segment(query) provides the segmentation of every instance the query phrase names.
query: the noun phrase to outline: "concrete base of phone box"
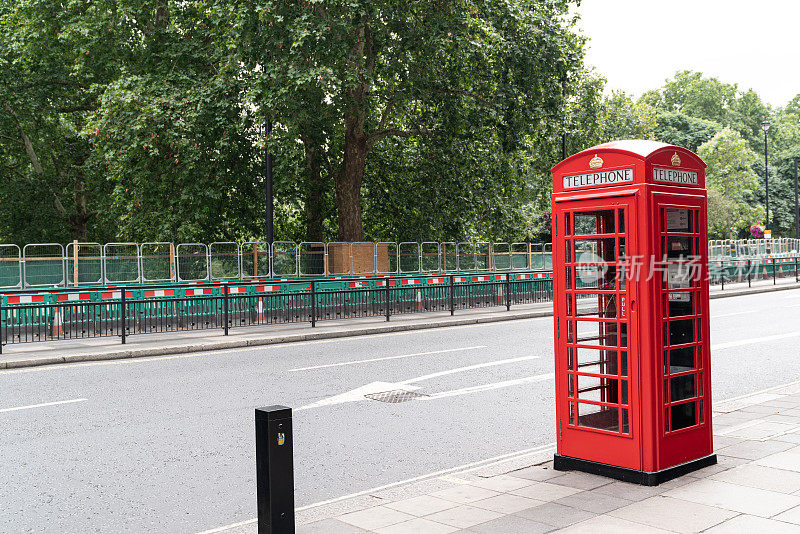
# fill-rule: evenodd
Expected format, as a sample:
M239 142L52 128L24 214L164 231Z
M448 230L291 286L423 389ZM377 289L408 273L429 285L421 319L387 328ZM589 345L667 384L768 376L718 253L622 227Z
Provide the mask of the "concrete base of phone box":
M655 486L678 477L717 463L717 455L713 454L703 457L656 472L640 471L582 459L554 454L554 469L561 471L575 470L603 476L627 482L648 486Z

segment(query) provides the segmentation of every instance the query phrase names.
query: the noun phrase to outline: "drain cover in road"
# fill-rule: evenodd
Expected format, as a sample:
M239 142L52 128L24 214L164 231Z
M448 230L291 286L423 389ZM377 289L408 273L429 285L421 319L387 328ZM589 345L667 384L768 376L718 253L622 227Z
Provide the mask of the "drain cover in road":
M409 401L421 397L426 397L427 395L405 390L392 390L388 391L363 395L367 398L378 401L389 403L400 403Z

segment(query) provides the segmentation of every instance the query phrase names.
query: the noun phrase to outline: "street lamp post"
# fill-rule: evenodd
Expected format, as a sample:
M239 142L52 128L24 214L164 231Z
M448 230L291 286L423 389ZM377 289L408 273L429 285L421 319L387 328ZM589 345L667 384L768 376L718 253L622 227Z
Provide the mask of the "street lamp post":
M564 128L562 132L562 145L561 149L562 153L562 160L567 159L567 141L566 124L564 124ZM563 75L561 80L562 88L562 100L565 110L566 111L567 81L566 75ZM565 120L566 122L566 112L565 112Z
M266 242L271 245L274 239L273 221L274 217L273 213L274 209L273 194L273 168L272 155L269 149L269 136L272 130L271 118L267 117L264 127L265 175L266 223Z
M795 204L795 239L800 241L800 207L798 204L798 160L796 157L794 160L794 182Z
M761 124L764 134L764 146L765 168L765 181L766 203L766 215L765 228L769 229L770 224L769 217L770 212L769 207L768 164L768 155L767 132L771 124L765 117Z

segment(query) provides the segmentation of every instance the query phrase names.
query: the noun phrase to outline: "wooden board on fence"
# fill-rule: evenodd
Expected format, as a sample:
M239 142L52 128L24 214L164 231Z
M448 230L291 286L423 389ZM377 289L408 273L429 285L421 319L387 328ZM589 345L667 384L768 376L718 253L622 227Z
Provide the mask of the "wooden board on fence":
M330 243L328 246L328 264L329 274L348 274L350 271L350 248L348 243Z
M388 243L384 244L376 244L376 257L377 269L378 273L387 273L391 272L391 264L390 259L389 244Z

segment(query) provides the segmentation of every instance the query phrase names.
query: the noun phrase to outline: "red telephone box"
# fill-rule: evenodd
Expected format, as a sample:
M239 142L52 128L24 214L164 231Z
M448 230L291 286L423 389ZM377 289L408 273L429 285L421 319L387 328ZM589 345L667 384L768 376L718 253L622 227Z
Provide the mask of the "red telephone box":
M553 168L552 214L557 444L554 467L560 470L580 470L652 486L716 462L713 452L711 420L706 191L704 187L705 164L693 151L653 141L628 140L602 144L569 157Z

